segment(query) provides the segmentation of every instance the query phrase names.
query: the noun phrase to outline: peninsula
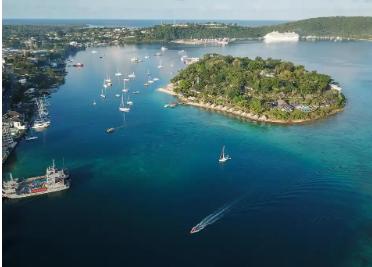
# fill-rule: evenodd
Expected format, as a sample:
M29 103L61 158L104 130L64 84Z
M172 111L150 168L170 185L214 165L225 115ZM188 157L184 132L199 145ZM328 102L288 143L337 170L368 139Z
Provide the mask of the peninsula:
M304 66L269 58L265 60L259 57L253 59L212 54L207 54L199 61L190 65L178 73L167 87L158 90L176 96L181 103L223 112L252 120L266 122L286 124L302 123L327 117L343 110L346 100L339 86L333 82L330 76L312 71L305 70Z

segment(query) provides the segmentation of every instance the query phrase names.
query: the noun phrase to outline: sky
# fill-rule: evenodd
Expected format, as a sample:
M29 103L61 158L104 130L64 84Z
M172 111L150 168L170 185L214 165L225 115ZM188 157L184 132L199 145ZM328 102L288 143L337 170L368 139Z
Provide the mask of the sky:
M222 19L245 20L292 20L315 17L328 16L372 16L372 0L254 0L141 0L3 0L3 18L38 18L59 19L63 18L72 19Z

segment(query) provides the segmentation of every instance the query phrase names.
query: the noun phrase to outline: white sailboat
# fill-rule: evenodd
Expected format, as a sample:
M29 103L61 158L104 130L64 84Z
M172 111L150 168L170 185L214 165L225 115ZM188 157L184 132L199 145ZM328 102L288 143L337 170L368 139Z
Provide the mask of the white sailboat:
M118 71L114 74L116 77L119 77L123 75L120 71L116 70Z
M134 79L136 76L134 72L133 72L127 76L129 77L127 78Z
M104 89L102 89L101 92L100 96L103 98L105 98L106 97L104 93Z
M158 69L162 69L163 67L161 60L158 66L157 65Z
M119 111L124 112L129 112L130 110L130 108L125 106L124 102L124 98L122 93L121 100L121 102L119 107Z
M112 86L112 82L110 77L108 75L104 82L105 85L107 85L107 87L110 86Z
M122 92L126 92L124 93L128 92L128 89L126 87L126 79L123 79L124 87L122 90Z
M33 124L32 128L36 130L42 130L48 127L50 127L49 126L51 122L49 118L48 119L48 114L49 114L45 106L44 102L42 98L40 98L36 100L36 102L38 110L38 119L35 120Z
M223 146L220 156L219 160L217 160L221 163L223 163L231 159L231 157L229 155L225 154L225 146Z
M127 105L129 105L129 106L133 105L133 100L132 102L129 98L129 94L127 100Z

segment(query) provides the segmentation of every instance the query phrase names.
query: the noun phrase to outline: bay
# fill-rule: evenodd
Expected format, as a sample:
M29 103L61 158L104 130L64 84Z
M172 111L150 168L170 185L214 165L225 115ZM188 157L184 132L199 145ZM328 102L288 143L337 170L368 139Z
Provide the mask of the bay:
M3 266L51 266L114 266L356 266L372 264L371 240L372 160L372 112L370 105L372 98L372 42L300 42L296 44L266 44L256 41L231 44L225 47L201 47L169 45L163 56L154 57L162 45L129 45L122 47L94 48L97 54L92 54L90 49L78 53L73 59L84 64L84 68L78 69L69 67L66 82L50 99L51 126L34 142L22 142L4 167L4 175L11 171L15 177L38 175L43 172L53 158L70 169L73 185L68 191L27 199L3 202ZM327 119L303 125L283 126L249 122L187 106L165 109L164 104L174 101L173 97L157 92L157 88L166 85L176 72L184 66L178 53L182 48L190 56L201 56L207 53L218 53L239 56L281 58L330 75L341 85L348 100L345 111ZM128 84L131 92L139 90L141 94L131 95L134 104L130 113L124 115L118 111L120 99L114 96L122 90L122 81L113 75L117 71L128 74L134 71L137 77ZM224 217L197 234L189 235L190 229L208 215L235 199L240 199ZM109 74L114 81L104 100L99 96L104 78ZM222 166L216 162L223 144L233 159ZM147 72L161 80L146 88ZM134 55L142 59L148 54L151 58L135 65L129 61ZM120 127L110 136L104 132L108 127ZM161 63L164 69L156 68Z

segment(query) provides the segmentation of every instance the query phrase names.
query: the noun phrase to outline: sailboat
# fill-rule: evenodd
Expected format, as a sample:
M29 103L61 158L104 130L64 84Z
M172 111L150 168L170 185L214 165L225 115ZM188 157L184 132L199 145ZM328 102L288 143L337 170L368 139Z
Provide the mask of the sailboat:
M122 93L121 100L121 104L120 102L119 110L122 112L129 112L130 110L130 108L125 106L124 101L123 95Z
M104 84L108 86L112 86L112 82L110 77L108 75L104 82Z
M102 89L101 92L100 96L103 98L105 98L106 97L104 93L104 89Z
M133 105L133 101L130 100L128 95L127 104L127 105L131 105L129 106Z
M134 72L132 72L132 73L128 75L128 78L134 79L136 76Z
M117 71L114 75L118 77L123 75L121 72Z
M219 160L217 160L221 163L223 163L231 159L231 157L229 155L225 154L224 149L225 151L225 146L223 146L220 156Z
M162 69L163 67L161 61L160 62L158 66L157 65L158 69Z
M123 79L124 85L124 89L123 87L122 92L126 92L124 93L128 92L128 89L126 87L126 79Z
M48 112L45 106L45 104L42 98L40 98L36 100L36 102L38 110L38 117L34 122L32 128L36 130L42 130L50 126L50 120L48 117Z

